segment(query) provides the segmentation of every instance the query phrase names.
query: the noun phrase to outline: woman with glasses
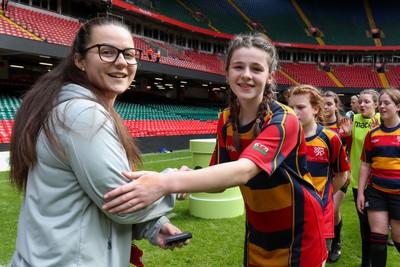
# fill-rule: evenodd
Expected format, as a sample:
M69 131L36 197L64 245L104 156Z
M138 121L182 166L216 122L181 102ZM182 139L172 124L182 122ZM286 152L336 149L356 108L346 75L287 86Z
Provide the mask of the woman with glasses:
M181 232L163 215L174 207L174 195L163 197L153 204L139 211L124 215L108 213L100 208L106 203L103 195L117 186L124 185L130 181L121 174L122 170L131 169L141 162L140 152L113 106L117 96L125 91L134 79L142 50L135 49L132 36L127 26L116 20L105 18L96 18L83 25L76 35L70 54L53 70L40 78L26 94L15 117L11 147L11 181L24 196L19 218L16 250L11 261L11 266L129 266L132 238L139 239L146 238L153 244L165 248L174 248L165 244L165 237Z

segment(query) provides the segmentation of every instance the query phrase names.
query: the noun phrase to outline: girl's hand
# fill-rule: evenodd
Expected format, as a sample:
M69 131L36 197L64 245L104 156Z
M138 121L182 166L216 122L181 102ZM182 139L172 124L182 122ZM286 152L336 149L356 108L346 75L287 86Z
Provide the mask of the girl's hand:
M352 134L352 127L353 123L349 118L345 117L343 117L342 119L341 117L340 124L346 135L347 136L353 135Z
M365 198L363 192L362 194L358 193L357 202L357 207L358 211L362 214L364 213L365 203Z
M104 195L104 199L111 200L102 206L103 209L111 213L127 214L143 208L156 201L164 195L164 188L162 180L160 177L160 173L145 171L141 171L137 172L123 172L122 174L129 179L134 180L111 191Z
M371 129L376 127L380 125L379 119L377 118L373 118L373 123L370 124L370 127Z

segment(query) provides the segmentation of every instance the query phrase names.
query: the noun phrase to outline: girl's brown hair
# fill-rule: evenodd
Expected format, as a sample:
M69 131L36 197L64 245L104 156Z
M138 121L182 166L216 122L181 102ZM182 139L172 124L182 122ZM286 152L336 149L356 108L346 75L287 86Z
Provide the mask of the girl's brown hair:
M336 122L339 127L340 125L340 121L342 117L341 113L344 112L343 104L342 103L339 97L335 92L330 91L326 91L324 92L323 93L323 97L331 97L333 98L335 103L337 107L336 111L335 112Z
M228 49L225 70L228 73L233 53L237 50L244 47L249 48L254 47L259 49L268 54L267 61L269 69L271 75L276 72L278 64L278 57L276 49L273 44L266 39L264 35L256 33L257 34L239 34L232 40ZM269 102L272 98L276 89L276 85L274 81L271 83L266 85L264 92L263 99L259 105L256 119L254 125L254 129L252 138L253 140L261 133L261 123L269 111ZM237 126L240 108L236 95L230 90L230 99L229 104L230 114L226 123L232 126L234 142L236 149L240 152L242 151L240 143L240 139L238 131L238 124Z
M317 124L318 123L322 125L325 125L325 114L323 108L324 102L322 96L322 91L316 87L315 87L311 85L296 85L291 87L286 91L285 96L287 100L291 97L295 95L303 95L303 94L308 96L310 103L313 108L315 108L315 107L319 109L318 113L315 116Z
M400 91L399 89L391 88L387 88L389 89L384 89L381 91L379 96L384 95L382 94L387 94L392 100L395 104L396 106L400 105ZM400 111L398 111L398 115L400 116Z
M366 89L362 91L361 91L359 95L362 96L360 95L366 94L371 95L372 98L375 103L378 103L379 99L379 93L374 89Z
M82 86L90 90L96 96L90 100L98 103L104 107L110 114L115 124L117 133L121 143L125 149L128 159L131 164L139 164L142 162L139 150L136 145L122 119L111 104L109 105L102 91L89 81L86 74L79 69L74 62L74 57L77 55L83 58L86 54L85 50L92 37L94 27L98 27L106 25L115 25L123 28L130 32L129 28L122 22L112 18L94 18L93 19L85 23L76 34L71 50L68 56L63 59L58 66L38 79L38 80L26 94L14 118L13 132L10 147L10 180L21 191L25 189L29 170L37 163L37 156L36 145L40 129L43 130L50 143L55 149L60 156L64 155L59 141L53 132L54 122L50 118L53 108L57 105L59 92L64 85L71 83ZM57 118L61 125L65 126L60 118Z

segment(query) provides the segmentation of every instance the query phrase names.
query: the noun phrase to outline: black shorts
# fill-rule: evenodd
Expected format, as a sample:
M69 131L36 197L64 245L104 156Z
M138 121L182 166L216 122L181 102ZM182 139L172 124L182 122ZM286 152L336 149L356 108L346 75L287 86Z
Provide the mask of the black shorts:
M346 194L349 184L345 185L340 188L340 192L341 191L345 194Z
M364 193L365 197L365 209L373 211L388 211L390 219L400 220L400 195L386 193L381 191L374 188L370 185L368 185Z

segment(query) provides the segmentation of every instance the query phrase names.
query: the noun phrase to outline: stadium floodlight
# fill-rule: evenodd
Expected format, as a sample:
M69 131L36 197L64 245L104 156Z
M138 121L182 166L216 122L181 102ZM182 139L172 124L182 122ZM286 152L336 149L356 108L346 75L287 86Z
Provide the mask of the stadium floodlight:
M54 65L50 63L40 62L38 63L41 65L48 66L52 66Z

